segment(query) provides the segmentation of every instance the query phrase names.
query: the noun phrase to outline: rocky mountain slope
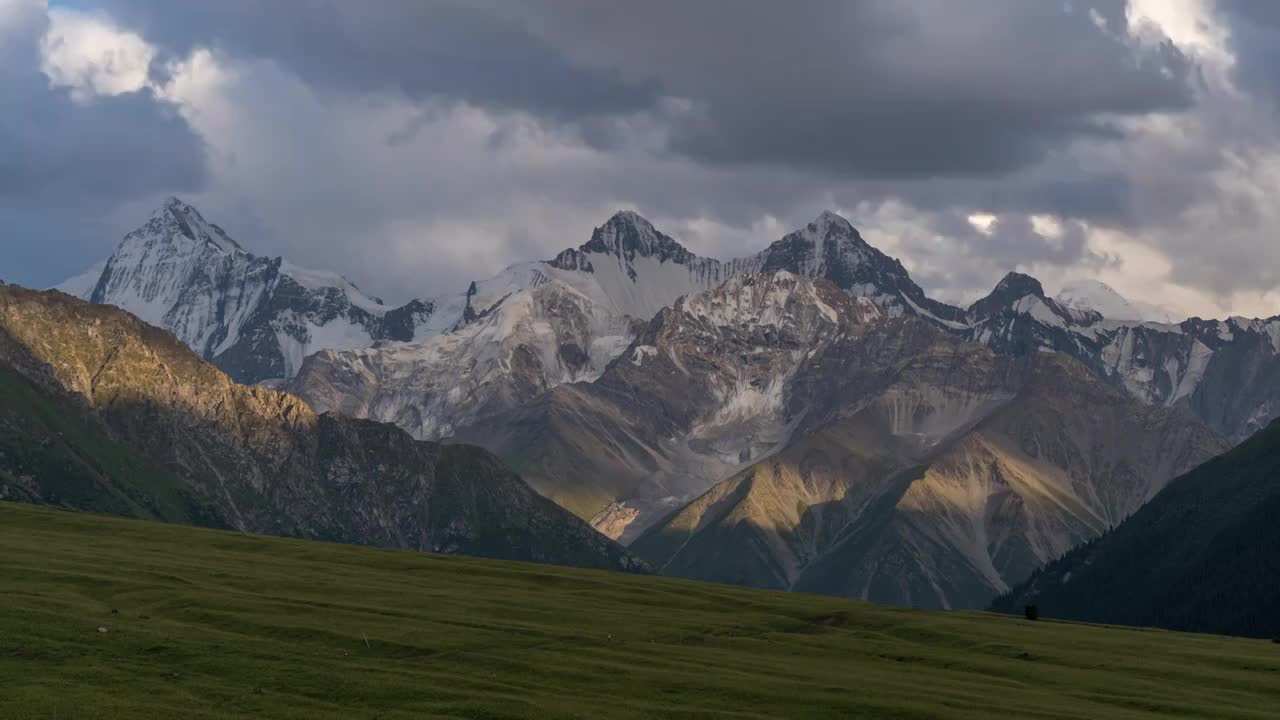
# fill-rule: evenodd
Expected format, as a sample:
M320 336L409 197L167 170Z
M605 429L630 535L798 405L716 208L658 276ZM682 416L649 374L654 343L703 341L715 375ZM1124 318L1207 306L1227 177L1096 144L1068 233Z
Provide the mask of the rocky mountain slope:
M913 317L883 323L826 349L799 372L794 395L805 398L804 385L819 389L831 412L823 426L797 435L782 451L743 470L651 528L630 547L669 574L739 584L830 593L888 603L930 607L980 607L1045 562L1106 530L1142 505L1170 479L1225 447L1212 431L1188 415L1139 402L1066 355L1040 353L1014 358L955 338Z
M537 489L586 517L606 513L596 522L614 536L630 535L663 512L697 494L735 470L773 451L800 426L805 411L789 400L789 381L808 354L845 336L859 333L882 312L869 300L853 298L826 282L784 273L735 276L716 289L693 295L662 311L596 382L561 385L516 410L482 417L454 435L459 440L483 444L509 460Z
M720 263L694 256L634 213L621 212L593 232L591 239L579 248L567 250L548 262L513 266L491 280L470 285L459 323L453 330L418 343L386 343L370 349L322 352L309 359L289 388L307 400L313 407L396 423L423 439L449 438L479 417L513 408L560 384L596 380L633 340L649 319L681 296L721 284ZM446 309L450 303L440 299L438 306Z
M245 531L394 547L620 569L636 567L625 551L528 487L491 455L478 448L421 443L394 426L315 413L292 395L237 383L170 335L114 308L92 305L57 292L42 293L0 286L0 388L6 395L0 411L0 497L234 528Z
M1025 604L1036 604L1044 617L1279 638L1280 576L1280 421L1276 421L1236 448L1177 479L1112 532L1065 555L995 602L995 610L1021 613Z

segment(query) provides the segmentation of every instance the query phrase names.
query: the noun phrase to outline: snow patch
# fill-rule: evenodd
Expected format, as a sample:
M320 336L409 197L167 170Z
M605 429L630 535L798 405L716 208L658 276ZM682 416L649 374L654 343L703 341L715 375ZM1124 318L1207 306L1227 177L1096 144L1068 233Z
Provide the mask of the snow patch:
M655 346L647 345L640 345L635 348L631 358L631 362L638 367L642 365L644 358L656 356L658 350Z
M1018 314L1028 315L1037 321L1045 325L1066 329L1067 325L1060 316L1055 313L1042 299L1035 295L1029 294L1019 299L1012 309Z
M929 312L914 302L903 293L899 293L898 297L908 305L915 313L932 320L949 328L957 330L964 330L973 327L969 324L942 319Z
M306 269L285 260L281 262L280 273L289 277L306 289L320 291L336 288L342 291L352 305L375 315L384 314L388 309L381 301L367 296L347 279L336 273Z

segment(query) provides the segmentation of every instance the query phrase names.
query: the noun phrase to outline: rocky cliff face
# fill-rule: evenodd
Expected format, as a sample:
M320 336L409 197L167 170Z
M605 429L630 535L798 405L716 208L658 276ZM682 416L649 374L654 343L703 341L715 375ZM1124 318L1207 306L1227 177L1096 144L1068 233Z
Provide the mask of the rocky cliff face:
M185 498L187 515L198 521L247 531L405 548L623 569L635 567L626 552L530 489L493 456L476 448L422 443L393 426L314 413L297 397L259 387L239 385L168 334L116 309L91 305L58 293L37 293L8 286L0 289L0 358L11 386L27 400L43 398L41 407L77 414L77 424L92 435L72 442L63 435L41 439L42 445L67 449L66 457L93 457L78 450L86 443L107 444L162 472L155 477L182 485L162 488L165 498ZM57 502L62 473L38 471L49 464L5 456L8 495ZM135 507L155 506L146 487L111 482L104 489L128 487ZM76 506L100 510L99 497L85 491Z

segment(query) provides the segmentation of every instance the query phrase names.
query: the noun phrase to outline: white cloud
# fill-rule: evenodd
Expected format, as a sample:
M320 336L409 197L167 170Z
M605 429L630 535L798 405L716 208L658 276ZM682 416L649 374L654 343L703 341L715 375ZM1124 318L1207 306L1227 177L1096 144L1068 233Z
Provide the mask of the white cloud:
M99 95L116 95L138 91L148 85L148 68L155 54L154 49L138 35L121 29L104 16L62 8L52 8L48 10L49 26L41 41L41 68L53 86L67 88L76 102L86 102Z

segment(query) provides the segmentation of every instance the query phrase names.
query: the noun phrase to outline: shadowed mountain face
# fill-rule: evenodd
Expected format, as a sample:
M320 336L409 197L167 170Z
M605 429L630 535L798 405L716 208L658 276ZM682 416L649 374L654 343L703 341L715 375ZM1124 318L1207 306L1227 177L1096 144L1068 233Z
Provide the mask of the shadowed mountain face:
M40 293L0 286L0 389L6 394L0 416L0 496L168 520L193 522L248 531L365 544L620 569L636 566L625 551L529 488L494 456L477 448L423 443L394 426L314 413L297 397L263 388L240 386L168 334L114 308L91 305L56 292Z
M817 427L799 434L777 454L746 468L647 530L630 548L668 574L740 584L838 594L880 602L928 607L980 607L1047 561L1116 524L1156 494L1167 481L1225 447L1205 425L1182 413L1141 403L1063 355L1000 356L909 318L883 323L860 336L832 346L799 373L794 395L825 418Z
M1276 638L1280 636L1280 528L1280 421L1276 421L1241 445L1180 477L1113 531L1044 567L993 604L993 610L1021 613L1024 605L1036 604L1044 617Z

